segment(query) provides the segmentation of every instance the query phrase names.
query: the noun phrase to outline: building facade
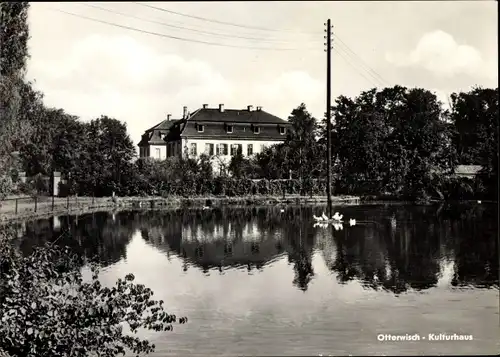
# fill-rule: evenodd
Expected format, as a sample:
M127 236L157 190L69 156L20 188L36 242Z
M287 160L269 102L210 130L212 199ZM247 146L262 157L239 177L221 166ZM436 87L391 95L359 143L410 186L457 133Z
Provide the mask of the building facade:
M225 109L223 103L217 108L210 108L206 105L190 114L185 106L183 118L179 120L167 120L146 131L139 145L141 157L150 157L161 159L175 156L182 157L188 156L195 158L205 154L211 157L216 167L229 163L232 157L239 151L247 158L263 151L266 147L283 142L290 127L289 122L266 112L262 108L249 106L245 109Z

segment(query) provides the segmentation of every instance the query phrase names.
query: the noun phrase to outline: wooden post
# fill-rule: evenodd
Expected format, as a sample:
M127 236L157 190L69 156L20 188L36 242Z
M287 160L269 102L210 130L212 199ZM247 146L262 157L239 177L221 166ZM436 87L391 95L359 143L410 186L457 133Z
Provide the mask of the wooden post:
M18 210L18 200L16 197L15 202L15 213L17 216Z
M35 198L35 201L34 212L37 212L37 200L38 202L37 196L33 197Z
M327 21L327 37L327 77L327 110L326 114L327 126L326 125L327 133L327 195L328 217L332 217L332 210L331 187L331 168L332 164L331 159L331 48L331 22L329 18Z
M67 210L69 210L69 195L67 195Z
M54 205L55 197L56 196L52 195L52 201L51 208L53 212L54 210Z

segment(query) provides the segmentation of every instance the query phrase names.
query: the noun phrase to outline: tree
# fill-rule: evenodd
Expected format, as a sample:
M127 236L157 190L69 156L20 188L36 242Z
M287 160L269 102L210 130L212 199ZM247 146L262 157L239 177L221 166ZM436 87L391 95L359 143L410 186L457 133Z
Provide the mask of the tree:
M462 164L473 164L482 166L481 176L491 192L492 196L496 198L496 191L498 183L498 145L499 141L498 104L498 88L494 89L485 89L477 87L466 93L452 93L451 98L452 102L451 117L455 132L453 138L453 142L458 153L459 162Z
M25 70L28 57L29 57L28 48L29 33L28 18L29 2L0 2L0 76L11 77L20 75Z
M314 177L318 177L321 173L324 162L324 152L316 139L319 131L317 120L307 111L306 105L303 103L294 109L288 119L292 126L287 136L285 143L288 150L285 150L288 162L287 169L297 173L300 178L309 180Z
M86 144L83 149L85 154L80 157L80 164L71 176L78 184L81 194L111 195L113 191L118 191L121 178L121 169L127 166L135 156L135 149L132 141L127 132L126 125L115 119L104 116L91 121L86 127Z
M418 88L410 89L399 86L378 91L374 89L362 93L354 100L340 96L332 110L335 121L333 133L333 152L338 158L340 173L343 181L348 183L349 189L356 189L373 193L389 192L403 194L412 198L425 197L429 193L433 194L435 190L435 173L449 173L454 167L454 154L449 127L443 119L443 113L439 102L434 94L426 90Z
M62 249L49 244L35 249L31 255L24 257L5 239L9 236L3 235L0 240L0 349L12 356L26 356L83 357L96 355L110 357L130 351L137 354L153 352L155 346L132 335L142 328L158 331L171 331L175 322L184 323L188 320L168 314L164 309L162 301L151 300L153 292L143 285L133 283L134 277L131 273L123 279L119 279L114 287L110 288L102 286L98 279L99 270L92 264L92 279L88 282L84 281L81 271L83 260L71 252L67 247ZM130 331L124 331L124 327Z
M0 184L0 196L4 196L10 192L11 186L5 184L10 180L10 172L13 162L11 153L18 150L17 144L27 136L29 127L22 119L21 104L21 93L25 69L28 56L28 45L29 31L27 19L29 6L29 2L0 2L0 143L0 179L4 184Z

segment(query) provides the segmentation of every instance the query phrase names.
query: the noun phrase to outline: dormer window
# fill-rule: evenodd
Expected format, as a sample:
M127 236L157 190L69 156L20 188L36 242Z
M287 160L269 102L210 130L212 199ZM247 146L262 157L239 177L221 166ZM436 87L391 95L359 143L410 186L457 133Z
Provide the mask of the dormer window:
M280 136L281 135L285 135L286 131L286 128L284 127L279 127Z
M226 132L229 133L233 133L233 126L231 125L227 125L226 128Z
M162 139L164 138L165 134L161 132L159 134L159 138Z
M254 134L259 134L260 132L260 127L256 126L254 126L253 129Z
M204 132L204 125L198 124L197 125L197 131L201 133Z

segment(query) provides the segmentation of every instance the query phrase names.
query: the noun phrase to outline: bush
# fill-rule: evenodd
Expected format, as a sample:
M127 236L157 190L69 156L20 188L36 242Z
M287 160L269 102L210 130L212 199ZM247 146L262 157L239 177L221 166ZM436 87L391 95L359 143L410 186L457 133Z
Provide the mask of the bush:
M187 323L187 318L178 318L165 312L162 301L151 300L153 292L143 285L133 283L134 276L130 274L116 282L115 286L111 288L101 286L98 277L98 267L92 264L92 279L88 282L84 282L80 269L84 261L66 248L62 249L49 244L35 250L30 256L24 257L7 242L9 235L0 233L0 345L5 353L13 357L51 356L55 357L99 355L109 357L124 353L128 350L138 353L149 353L154 351L155 346L134 336L137 331L142 328L158 331L171 331L174 323ZM129 334L124 332L124 327L130 330Z

